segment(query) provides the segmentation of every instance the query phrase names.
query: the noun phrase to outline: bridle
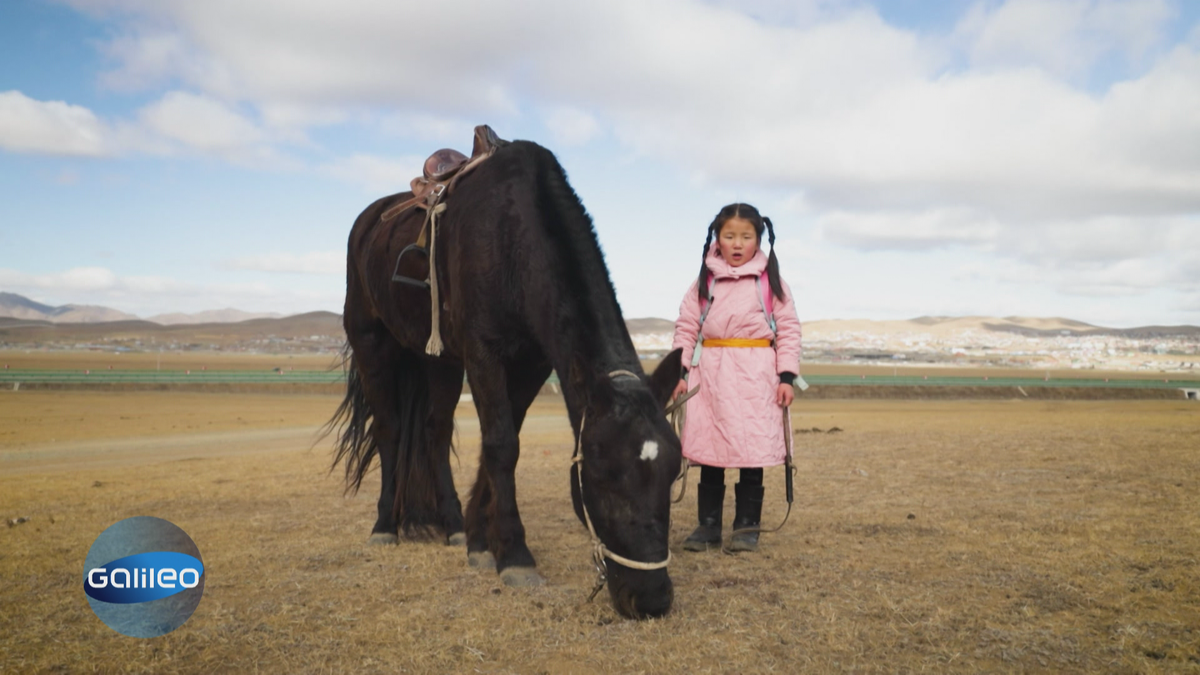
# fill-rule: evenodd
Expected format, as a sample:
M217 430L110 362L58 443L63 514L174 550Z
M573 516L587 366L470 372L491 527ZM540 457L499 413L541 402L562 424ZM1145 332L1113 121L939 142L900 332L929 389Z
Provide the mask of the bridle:
M581 415L580 425L571 462L579 466L576 470L580 499L580 504L593 546L592 557L597 573L596 583L588 598L590 603L607 582L607 558L629 568L648 571L667 568L672 558L669 548L666 560L650 563L631 560L613 552L605 546L594 529L584 498L582 477L583 471L582 437L586 421L586 410ZM796 470L793 463L789 413L786 407L783 411L786 448L785 460L786 466L785 472L787 501L787 512L779 526L769 530L759 527L738 529L733 533L750 532L770 533L779 531L787 521L793 505L793 475ZM682 413L684 404L699 391L699 386L688 391L666 407L665 414L672 419L672 425L678 434L682 427L682 418L674 413ZM682 483L680 494L670 501L674 503L681 501L686 491L686 478L690 462L684 457L680 472L671 484ZM640 380L640 376L628 370L615 370L607 374L609 378L628 377Z
M576 441L572 461L577 466L576 471L579 490L581 510L592 541L592 558L597 571L597 583L587 599L591 602L607 582L607 559L629 568L638 570L649 571L666 568L671 560L671 554L668 548L666 560L651 563L635 561L615 553L605 546L596 532L586 506L583 489L583 467L582 438L586 421L586 410L581 416L579 431ZM607 374L609 378L626 377L641 379L637 374L627 370L615 370Z

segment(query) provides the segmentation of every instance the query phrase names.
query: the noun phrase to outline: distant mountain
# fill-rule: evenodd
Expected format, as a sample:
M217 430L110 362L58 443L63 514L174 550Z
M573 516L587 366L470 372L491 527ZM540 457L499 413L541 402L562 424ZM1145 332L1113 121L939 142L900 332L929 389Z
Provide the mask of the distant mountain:
M0 292L0 317L8 317L33 321L48 321L52 323L101 323L143 320L136 316L109 308L98 306L69 304L57 307L46 305L14 293ZM205 311L192 314L176 313L159 314L144 320L163 325L222 323L232 323L261 318L281 318L280 313L252 313L230 308Z
M341 316L330 312L312 312L280 318L261 318L232 323L214 323L165 325L143 320L128 320L98 323L55 323L43 320L26 320L0 317L0 344L7 342L18 344L38 343L42 344L141 340L146 342L187 344L224 345L249 342L264 343L284 339L331 339L340 343L344 338Z
M44 335L91 337L107 334L189 334L245 337L257 333L265 335L341 335L341 316L328 312L314 312L283 317L276 313L252 313L230 308L189 314L178 313L160 314L145 320L110 308L72 304L55 307L43 304L17 294L0 292L0 328L7 332L20 326L39 333L54 328ZM1028 337L1050 337L1068 335L1077 337L1108 336L1142 339L1182 337L1200 337L1200 326L1148 326L1123 329L1103 327L1060 317L1043 318L1011 316L1001 318L980 316L922 316L907 320L819 320L803 322L804 338L820 340L836 339L838 335L859 334L878 336L927 335L938 338L984 333L1011 333ZM674 329L673 320L648 317L628 319L625 324L639 347L667 348Z
M57 307L50 306L39 303L17 294L0 292L0 315L27 320L43 320L58 323L92 323L128 320L135 320L139 317L105 307L69 304Z
M252 313L230 308L219 310L211 310L191 314L177 313L162 314L151 316L146 320L165 325L197 324L210 323L232 323L261 318L279 318L283 315L276 313Z
M57 308L39 303L17 294L0 292L0 315L24 319L42 319L53 314Z

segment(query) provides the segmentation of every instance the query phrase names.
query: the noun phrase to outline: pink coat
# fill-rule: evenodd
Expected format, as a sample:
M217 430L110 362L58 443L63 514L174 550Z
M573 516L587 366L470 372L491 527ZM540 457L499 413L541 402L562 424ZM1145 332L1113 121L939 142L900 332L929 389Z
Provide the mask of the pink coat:
M773 336L761 305L761 298L755 281L767 266L767 257L761 250L740 267L731 267L719 255L715 242L705 262L715 278L711 307L702 327L703 338L775 339L775 347L702 347L700 363L688 374L689 388L700 384L699 392L686 403L686 419L681 438L684 456L694 462L710 466L743 468L775 466L784 463L786 451L783 412L775 400L781 372L798 373L801 348L801 328L790 287L781 281L786 299L774 298L773 312L777 323L777 336ZM690 368L702 310L696 282L692 283L682 302L675 326L673 348L683 348L683 365Z

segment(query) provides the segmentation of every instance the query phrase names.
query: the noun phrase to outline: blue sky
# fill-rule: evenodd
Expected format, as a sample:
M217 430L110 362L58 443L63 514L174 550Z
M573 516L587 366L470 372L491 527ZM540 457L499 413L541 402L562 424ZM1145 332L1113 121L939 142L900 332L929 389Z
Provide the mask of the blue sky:
M341 311L345 238L357 213L377 197L402 189L431 150L446 146L469 150L472 126L488 122L502 137L535 140L555 151L592 216L626 317L673 317L698 264L706 223L728 201L753 202L776 223L781 270L798 295L801 319L902 319L924 315L1061 316L1107 326L1200 323L1200 4L1178 0L1020 0L973 2L818 0L435 3L293 0L8 0L0 5L0 288L49 304L97 304L144 316L230 307L259 312Z

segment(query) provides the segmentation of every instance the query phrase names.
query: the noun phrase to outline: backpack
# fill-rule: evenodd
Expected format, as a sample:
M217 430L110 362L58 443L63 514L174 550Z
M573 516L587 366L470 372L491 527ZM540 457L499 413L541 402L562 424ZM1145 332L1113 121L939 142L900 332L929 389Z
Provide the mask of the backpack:
M777 334L776 322L773 313L773 299L768 278L768 274L765 269L755 280L761 307L773 334ZM708 288L707 297L701 300L701 312L697 332L697 342L694 348L691 367L695 367L699 364L702 347L701 328L711 306L712 292L715 285L715 275L709 270L707 277L707 284Z

